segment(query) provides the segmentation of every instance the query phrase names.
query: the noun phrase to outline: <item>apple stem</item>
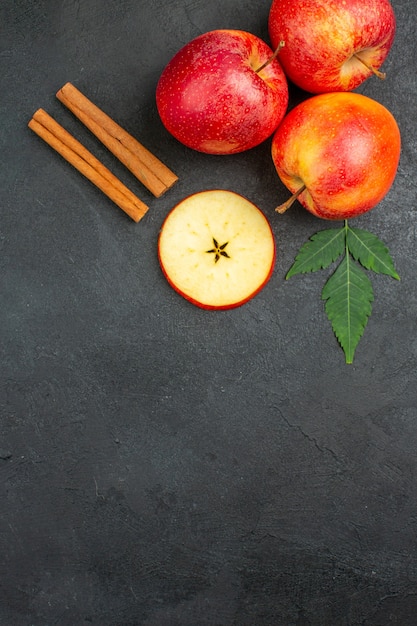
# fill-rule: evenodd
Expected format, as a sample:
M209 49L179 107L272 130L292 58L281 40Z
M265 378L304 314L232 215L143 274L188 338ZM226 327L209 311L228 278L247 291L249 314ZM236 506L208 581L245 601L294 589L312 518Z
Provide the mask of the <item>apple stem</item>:
M380 71L368 63L357 54L354 54L355 58L356 58L369 70L376 76L383 81L386 77L386 73Z
M255 70L256 73L258 73L267 67L278 55L281 49L285 46L285 42L284 41L280 41L272 56L267 59L260 67Z
M275 211L281 214L282 214L290 208L294 203L302 192L306 190L306 186L304 183L287 201L280 205L275 209Z

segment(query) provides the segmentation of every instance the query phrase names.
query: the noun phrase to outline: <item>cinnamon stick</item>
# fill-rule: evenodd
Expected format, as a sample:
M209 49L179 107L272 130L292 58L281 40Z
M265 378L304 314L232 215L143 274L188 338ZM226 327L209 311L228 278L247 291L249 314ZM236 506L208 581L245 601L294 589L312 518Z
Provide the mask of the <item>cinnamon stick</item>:
M149 208L138 198L115 176L75 138L59 124L43 109L39 109L33 115L27 126L31 129L66 160L95 185L118 206L124 211L136 222L140 220Z
M169 189L178 179L175 173L171 171L168 167L131 135L92 102L70 83L66 83L56 94L57 98L120 160L147 188L155 197L159 197Z

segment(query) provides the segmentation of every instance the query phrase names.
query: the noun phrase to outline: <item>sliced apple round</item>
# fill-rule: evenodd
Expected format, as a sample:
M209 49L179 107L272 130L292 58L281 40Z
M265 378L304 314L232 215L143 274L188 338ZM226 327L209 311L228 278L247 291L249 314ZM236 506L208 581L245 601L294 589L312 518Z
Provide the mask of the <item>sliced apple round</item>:
M265 286L273 271L275 259L275 241L269 222L259 208L239 194L225 190L210 190L200 192L187 197L171 210L163 223L158 241L158 255L161 268L170 285L187 300L204 309L227 309L239 306L251 299Z

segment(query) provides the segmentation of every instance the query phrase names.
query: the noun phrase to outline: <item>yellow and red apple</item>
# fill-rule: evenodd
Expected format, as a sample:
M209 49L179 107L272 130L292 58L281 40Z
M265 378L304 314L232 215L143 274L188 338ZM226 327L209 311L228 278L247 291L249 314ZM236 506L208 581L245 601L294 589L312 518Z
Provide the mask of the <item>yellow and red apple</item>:
M251 299L265 286L272 274L275 260L275 240L268 220L256 205L237 193L219 189L199 192L184 199L172 209L164 220L158 240L158 257L162 271L171 286L188 301L203 309L229 309L242 305Z
M156 95L157 108L163 124L176 139L190 148L210 154L233 154L255 147L272 135L286 112L288 104L288 83L280 64L276 57L264 66L273 55L271 48L257 36L242 30L221 29L208 32L195 38L178 51L164 69L157 84Z
M306 209L320 218L338 220L353 218L375 207L388 192L394 180L399 163L401 143L400 133L396 120L388 109L374 99L355 93L338 92L312 96L295 107L287 114L274 135L272 142L272 159L280 179ZM291 204L291 200L278 208L277 212L283 212Z
M391 3L386 0L273 0L269 15L269 35L273 46L277 46L282 39L286 43L280 54L280 61L287 76L292 82L308 92L318 93L353 90L374 73L384 77L378 70L385 60L392 46L396 28L396 19Z

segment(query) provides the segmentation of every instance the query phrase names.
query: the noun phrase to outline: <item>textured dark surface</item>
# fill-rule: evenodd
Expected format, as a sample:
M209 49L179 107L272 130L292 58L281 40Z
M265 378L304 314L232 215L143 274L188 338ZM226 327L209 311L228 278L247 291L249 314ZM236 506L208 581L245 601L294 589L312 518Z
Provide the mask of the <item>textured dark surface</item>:
M346 365L319 298L326 272L283 280L301 243L326 225L296 206L282 217L273 208L288 196L273 171L269 143L235 157L212 157L191 152L167 135L156 114L154 92L158 76L172 55L193 36L216 27L243 28L267 39L268 1L204 0L2 0L0 7L0 174L1 178L0 269L1 394L0 485L0 626L339 626L415 626L417 607L416 176L416 0L394 0L399 32L386 66L387 81L368 80L359 91L384 103L396 115L403 137L402 159L394 187L378 208L354 223L375 233L388 245L402 280L372 276L375 294L373 312L351 366ZM269 217L277 240L278 256L274 275L265 289L249 304L229 312L205 312L190 305L169 287L159 269L156 252L157 233L168 210L188 193L214 187L229 188L251 198ZM159 200L153 199L55 98L56 91L70 80L171 166L181 176L178 185ZM137 226L27 128L29 117L42 106L79 138L152 207Z

